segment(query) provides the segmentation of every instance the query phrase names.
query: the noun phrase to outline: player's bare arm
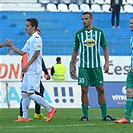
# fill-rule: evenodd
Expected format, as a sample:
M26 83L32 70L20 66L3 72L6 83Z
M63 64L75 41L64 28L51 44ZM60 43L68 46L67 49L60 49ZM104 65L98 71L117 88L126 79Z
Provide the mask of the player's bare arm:
M39 50L35 51L35 52L30 61L26 64L22 70L22 72L27 72L27 71L29 67L36 59L40 54L40 50Z
M74 49L73 51L71 60L70 65L70 71L71 75L74 75L75 77L76 71L74 67L75 61L78 54L78 50Z
M107 47L103 47L104 55L105 61L104 68L103 68L106 74L109 70L109 55L108 48Z
M12 44L11 40L6 40L4 46L6 46L10 47L13 51L22 56L23 55L26 53L16 47Z
M0 48L4 47L4 43L1 43L0 46Z

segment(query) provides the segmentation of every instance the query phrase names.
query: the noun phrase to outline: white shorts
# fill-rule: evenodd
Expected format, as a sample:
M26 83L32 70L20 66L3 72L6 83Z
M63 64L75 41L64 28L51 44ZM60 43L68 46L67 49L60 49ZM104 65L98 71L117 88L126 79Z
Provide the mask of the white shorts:
M40 92L40 87L41 75L37 74L24 74L24 77L23 78L21 91L27 92L28 93L32 93L36 91L36 92Z

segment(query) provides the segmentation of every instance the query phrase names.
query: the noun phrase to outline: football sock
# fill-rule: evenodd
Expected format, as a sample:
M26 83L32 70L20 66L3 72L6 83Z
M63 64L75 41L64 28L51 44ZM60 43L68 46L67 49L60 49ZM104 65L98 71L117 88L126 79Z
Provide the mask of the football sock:
M29 98L27 94L28 93L21 92L22 98L22 108L23 116L22 117L26 119L28 118L28 114L29 102Z
M127 97L125 109L125 117L129 122L130 120L130 118L133 107L133 98L131 98Z
M40 110L41 106L36 102L35 103L35 112L36 114L40 114Z
M20 109L19 107L20 111L19 115L22 117L23 116L22 105L22 100L21 98L20 105Z
M102 116L102 118L105 118L107 115L107 110L106 103L102 104L100 108L101 108Z
M48 112L51 112L52 111L52 107L44 100L45 99L40 96L35 94L31 94L33 95L28 96L35 101L40 105L45 108Z
M88 119L88 106L84 104L82 104L82 111L85 117L86 116Z

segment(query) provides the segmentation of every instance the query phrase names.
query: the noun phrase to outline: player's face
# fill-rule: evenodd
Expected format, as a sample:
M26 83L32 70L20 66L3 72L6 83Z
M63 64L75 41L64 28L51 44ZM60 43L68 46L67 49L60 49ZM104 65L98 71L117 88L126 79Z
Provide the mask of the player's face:
M133 18L131 18L129 23L130 31L133 31Z
M27 35L28 33L30 37L35 31L35 26L32 27L31 22L27 21L26 20L25 29L27 33Z
M86 15L82 15L82 23L84 26L85 27L90 27L92 24L92 19L90 15L88 14L84 14Z

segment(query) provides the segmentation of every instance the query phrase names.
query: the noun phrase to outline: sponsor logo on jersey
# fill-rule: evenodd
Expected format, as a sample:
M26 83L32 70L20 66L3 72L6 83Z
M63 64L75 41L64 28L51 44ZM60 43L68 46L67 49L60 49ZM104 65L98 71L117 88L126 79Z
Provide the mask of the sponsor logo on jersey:
M40 43L38 46L37 44L37 48L41 48L41 47Z
M91 47L94 46L95 42L95 40L91 38L86 40L85 39L84 43L87 47Z

